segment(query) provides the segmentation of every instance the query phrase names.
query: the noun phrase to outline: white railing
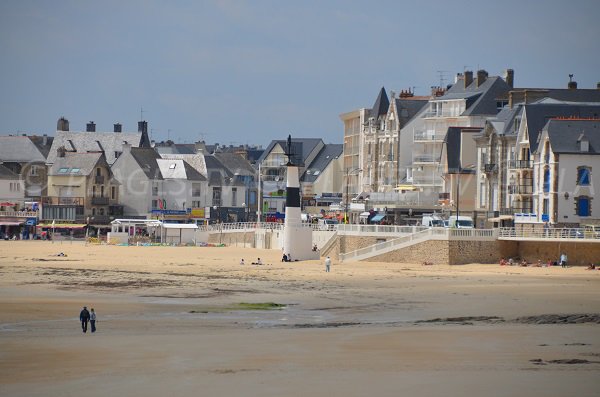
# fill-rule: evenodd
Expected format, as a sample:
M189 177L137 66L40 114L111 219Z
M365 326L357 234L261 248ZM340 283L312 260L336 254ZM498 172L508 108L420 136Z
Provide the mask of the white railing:
M34 211L0 211L0 217L37 217L38 213Z
M498 236L499 239L545 239L549 240L558 239L575 239L587 241L600 241L600 232L586 229L584 228L548 228L546 229L540 228L533 230L517 228L500 228Z
M337 230L339 235L355 235L362 234L360 235L373 234L392 234L399 235L416 233L427 229L426 227L414 226L405 226L383 225L372 225L350 224L339 224Z
M427 229L416 233L414 233L388 241L376 244L346 253L340 253L340 260L343 261L351 259L355 259L362 257L362 258L375 256L381 254L405 244L419 242L427 239L431 234L431 230Z
M414 135L414 141L428 141L426 142L435 141L443 141L445 137L445 135L440 134L436 134L435 131L423 131L421 132L416 132Z
M207 225L203 225L199 226L199 230L203 231L214 232L227 232L244 231L260 229L275 230L283 230L283 223L267 222L237 222L235 223L224 223Z

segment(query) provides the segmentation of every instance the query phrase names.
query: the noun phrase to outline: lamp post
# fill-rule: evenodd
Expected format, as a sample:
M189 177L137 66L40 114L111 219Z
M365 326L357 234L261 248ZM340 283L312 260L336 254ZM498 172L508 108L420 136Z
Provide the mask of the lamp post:
M346 178L346 193L344 211L345 209L344 222L349 224L348 219L349 196L349 176L354 173L357 172L361 172L362 170L361 168L357 168L351 169L347 168L345 171Z

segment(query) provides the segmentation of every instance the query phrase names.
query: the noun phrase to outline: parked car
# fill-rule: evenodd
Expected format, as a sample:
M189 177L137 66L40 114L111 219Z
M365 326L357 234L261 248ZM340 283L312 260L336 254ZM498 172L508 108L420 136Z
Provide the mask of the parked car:
M583 233L585 238L587 238L600 239L600 225L584 225L583 228Z

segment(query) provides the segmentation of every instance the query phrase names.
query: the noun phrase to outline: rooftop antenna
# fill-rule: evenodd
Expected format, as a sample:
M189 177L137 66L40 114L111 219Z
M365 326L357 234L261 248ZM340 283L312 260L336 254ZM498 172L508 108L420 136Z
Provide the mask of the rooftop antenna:
M143 115L144 112L143 107L140 107L140 121L143 121L144 120Z
M168 129L167 132L167 140L170 140L170 135L171 129Z
M444 83L446 79L446 73L448 73L448 71L442 70L437 70L437 72L439 75L440 83L440 87L444 87L445 85Z

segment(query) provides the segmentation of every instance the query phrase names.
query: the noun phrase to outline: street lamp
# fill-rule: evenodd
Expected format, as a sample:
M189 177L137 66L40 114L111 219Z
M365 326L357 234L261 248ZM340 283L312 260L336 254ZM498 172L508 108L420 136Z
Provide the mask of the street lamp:
M344 210L345 210L344 222L349 224L348 220L348 216L349 198L349 176L357 172L361 172L362 170L363 169L359 168L350 169L349 168L345 170L346 180L346 193Z

